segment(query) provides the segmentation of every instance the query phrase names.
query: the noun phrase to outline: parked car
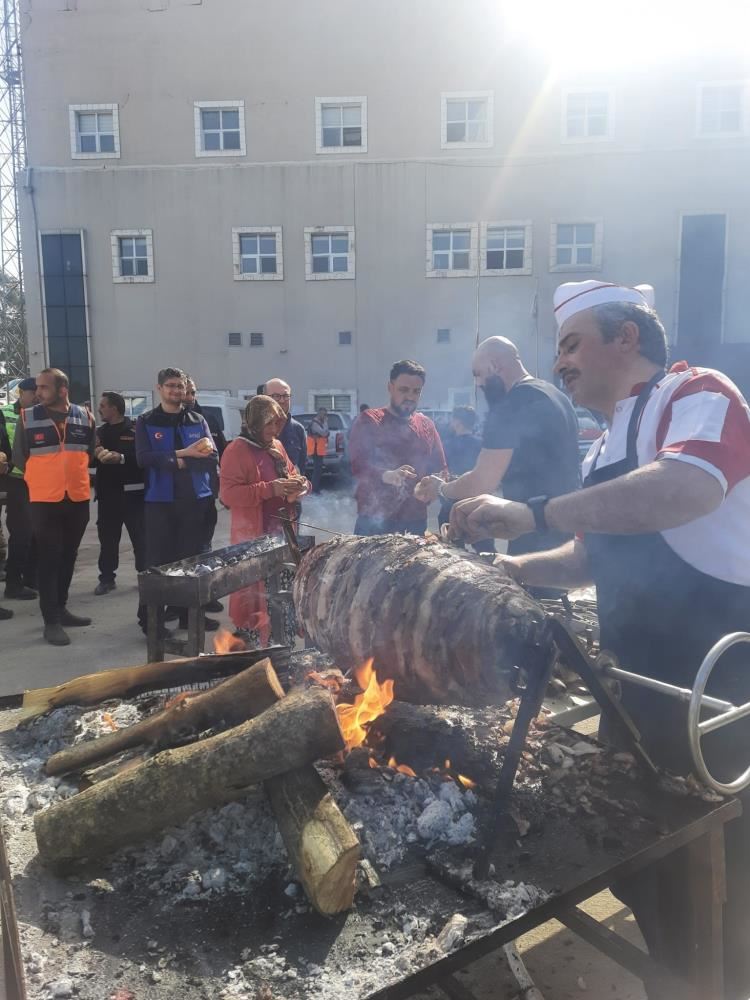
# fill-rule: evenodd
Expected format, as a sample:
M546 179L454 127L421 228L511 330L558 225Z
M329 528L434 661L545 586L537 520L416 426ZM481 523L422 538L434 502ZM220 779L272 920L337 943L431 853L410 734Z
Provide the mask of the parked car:
M327 451L323 461L323 472L337 475L348 474L349 468L348 437L351 421L347 414L335 411L328 411L328 423L330 434L327 443ZM315 413L292 414L295 419L302 423L308 433ZM311 474L313 466L312 457L307 457L306 472Z
M576 406L575 411L578 423L579 432L578 437L579 454L582 460L586 455L593 442L599 438L603 432L606 426L602 418L600 418L591 411L584 407Z

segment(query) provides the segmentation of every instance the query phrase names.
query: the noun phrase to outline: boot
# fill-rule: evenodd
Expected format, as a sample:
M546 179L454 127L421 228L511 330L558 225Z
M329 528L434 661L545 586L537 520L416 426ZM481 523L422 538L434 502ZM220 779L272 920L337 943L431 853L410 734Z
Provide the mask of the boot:
M71 613L67 608L63 608L61 613L60 622L61 625L69 627L83 627L91 625L92 621L91 617L77 616Z
M53 623L44 625L44 639L50 644L57 646L65 646L71 643L70 638L59 623Z

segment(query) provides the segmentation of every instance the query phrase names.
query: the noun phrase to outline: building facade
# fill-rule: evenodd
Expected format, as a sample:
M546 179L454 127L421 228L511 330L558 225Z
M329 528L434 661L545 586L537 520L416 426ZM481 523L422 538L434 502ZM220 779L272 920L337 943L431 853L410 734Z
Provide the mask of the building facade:
M479 0L352 1L158 0L21 0L29 168L22 180L22 231L32 371L50 363L70 371L80 401L114 388L131 397L134 410L150 403L155 371L170 363L191 371L202 388L249 396L261 380L280 375L293 385L295 411L325 403L355 413L360 403L381 404L391 362L410 356L427 366L424 407L445 408L472 399L471 355L476 339L499 333L515 339L529 369L548 376L556 347L551 295L558 282L594 277L652 285L676 356L727 368L742 383L750 372L750 328L743 313L750 262L750 66L725 52L652 68L587 71L585 63L554 77L544 59L505 36L498 5Z

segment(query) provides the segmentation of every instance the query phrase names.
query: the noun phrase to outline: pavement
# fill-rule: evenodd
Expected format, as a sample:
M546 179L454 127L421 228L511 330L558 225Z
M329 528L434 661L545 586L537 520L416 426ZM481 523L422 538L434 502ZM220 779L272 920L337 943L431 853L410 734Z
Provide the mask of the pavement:
M132 549L125 532L121 546L116 590L98 598L93 592L98 582L98 542L96 532L96 503L91 504L91 519L80 548L68 606L75 613L93 617L92 626L68 630L72 640L68 647L51 647L42 639L42 623L37 602L0 600L0 604L15 611L13 620L0 622L0 697L18 694L28 689L56 685L76 676L118 666L137 665L146 662L146 641L136 622L137 588ZM553 920L518 940L519 950L545 1000L645 1000L641 983ZM301 533L315 533L319 541L329 536L321 529L349 533L353 529L356 512L350 489L343 486L304 500L302 519L319 530L301 527ZM495 952L458 973L458 980L480 1000L500 1000L514 996L501 954ZM582 908L641 947L642 942L631 913L606 891L586 902ZM213 547L229 544L229 514L221 509ZM232 626L226 612L215 616L228 628ZM436 991L427 991L421 998L444 996ZM429 527L436 528L434 504ZM207 634L207 649L213 635Z

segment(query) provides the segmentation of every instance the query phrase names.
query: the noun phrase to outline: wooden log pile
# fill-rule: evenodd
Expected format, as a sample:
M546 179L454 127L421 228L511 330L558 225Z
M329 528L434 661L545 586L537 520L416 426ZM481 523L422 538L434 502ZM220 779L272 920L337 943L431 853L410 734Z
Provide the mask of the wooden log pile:
M63 868L78 860L95 858L145 839L201 811L243 797L251 785L263 784L294 868L314 908L327 916L352 907L360 843L312 764L340 752L345 745L332 696L324 687L297 689L286 696L269 659L264 659L210 689L178 698L165 709L129 727L68 748L49 757L45 768L48 775L85 775L81 792L35 815L35 831L40 858L48 867ZM144 679L128 667L129 673L117 690L123 697Z

